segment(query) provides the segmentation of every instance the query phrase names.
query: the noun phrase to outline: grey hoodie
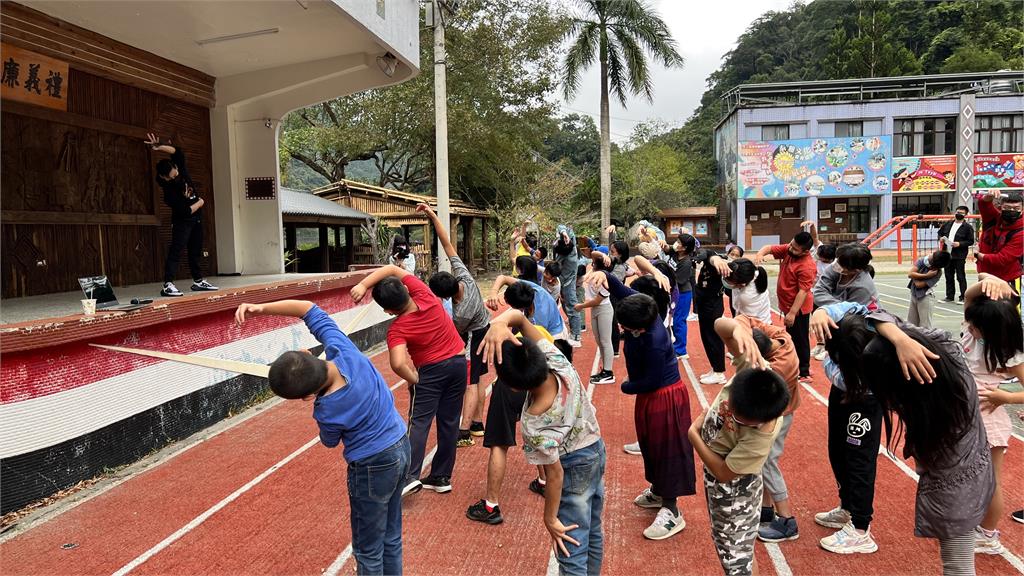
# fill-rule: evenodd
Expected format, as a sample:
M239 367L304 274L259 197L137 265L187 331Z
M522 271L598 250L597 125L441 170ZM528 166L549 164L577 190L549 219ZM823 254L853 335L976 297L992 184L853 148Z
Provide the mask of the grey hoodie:
M865 271L861 271L851 280L840 284L841 276L838 264L833 263L820 274L812 291L814 304L819 307L842 302L854 302L870 307L877 306L879 294L872 277Z

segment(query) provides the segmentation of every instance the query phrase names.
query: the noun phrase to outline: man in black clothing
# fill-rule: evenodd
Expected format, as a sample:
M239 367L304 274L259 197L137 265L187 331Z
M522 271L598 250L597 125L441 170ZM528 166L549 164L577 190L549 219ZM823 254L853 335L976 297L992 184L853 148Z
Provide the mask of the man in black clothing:
M203 240L201 216L204 200L198 197L193 183L187 171L184 154L180 148L166 144L161 144L159 138L151 132L145 142L155 151L161 151L171 154L171 159L162 159L156 164L157 181L163 192L164 201L172 210L172 236L165 264L164 284L160 295L174 297L184 295L174 286L173 281L177 273L181 251L187 247L189 268L194 282L191 287L191 291L207 291L219 289L204 280L200 264L200 257L203 251Z
M965 269L965 264L969 249L975 242L975 233L973 225L965 219L970 210L965 206L958 206L955 211L955 220L946 223L941 226L938 232L939 237L946 239L944 249L949 251L951 258L950 262L945 269L946 283L946 302L953 302L955 293L954 274L959 285L959 302L964 302L964 295L967 285Z
M715 321L724 316L723 283L723 274L727 276L730 271L724 258L708 248L697 249L693 257L693 261L702 265L693 289L695 304L702 344L712 370L701 376L699 382L704 385L721 384L726 383L725 370L725 344L714 328Z

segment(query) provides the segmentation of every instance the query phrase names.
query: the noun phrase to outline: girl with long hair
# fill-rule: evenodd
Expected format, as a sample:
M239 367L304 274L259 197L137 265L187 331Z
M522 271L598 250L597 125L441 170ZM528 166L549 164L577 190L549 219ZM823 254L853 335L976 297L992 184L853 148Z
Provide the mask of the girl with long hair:
M745 258L739 258L729 262L730 273L723 281L731 294L730 304L733 308L733 316L742 315L757 319L765 323L771 324L771 307L770 296L768 292L768 276L764 268L756 265L750 260Z
M904 458L912 458L919 475L915 516L915 536L939 539L941 563L945 575L974 574L975 528L985 515L995 490L995 480L984 426L980 412L976 387L969 374L966 358L960 345L947 331L915 327L881 310L870 312L862 305L852 304L853 309L825 333L830 364L837 366L850 396L860 397L871 393L882 410L886 444L891 452L902 441ZM833 542L842 545L844 539L857 539L857 533L845 529L833 537ZM1001 288L990 284L981 288L994 296L1010 291L1004 282Z

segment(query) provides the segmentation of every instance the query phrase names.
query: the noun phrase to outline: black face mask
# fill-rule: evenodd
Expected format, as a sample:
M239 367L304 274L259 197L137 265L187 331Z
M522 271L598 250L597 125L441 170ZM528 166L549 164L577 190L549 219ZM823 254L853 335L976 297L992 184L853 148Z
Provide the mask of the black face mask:
M1007 209L1002 209L1001 216L1003 221L1009 223L1013 223L1020 219L1022 214L1020 211L1009 210Z
M955 219L958 221L960 221L964 219L965 217L965 215L961 213L956 213L955 215Z

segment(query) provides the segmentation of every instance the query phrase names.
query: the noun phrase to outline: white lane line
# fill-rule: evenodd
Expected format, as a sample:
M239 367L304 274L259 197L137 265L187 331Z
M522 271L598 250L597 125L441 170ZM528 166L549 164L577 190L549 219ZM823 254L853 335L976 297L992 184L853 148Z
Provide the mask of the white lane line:
M954 308L947 307L948 303L944 305L938 303L943 301L937 298L935 309L937 310L941 310L952 313L956 317L962 316L963 307L952 307ZM876 280L874 284L896 289L909 290L906 286L898 286L880 282Z
M907 305L891 302L893 304L903 307L908 307L911 301L908 299L888 294L884 292L880 292L880 299L890 299L897 300L908 303ZM942 314L933 311L933 315L943 318L958 318L962 317L962 313L958 315ZM947 310L936 305L934 308L936 309Z
M558 576L559 572L559 566L554 548L553 546L550 553L546 572L546 576ZM592 401L594 390L597 386L597 385L588 382L587 391L588 399ZM599 361L599 353L596 353L591 368L591 374L596 372Z
M154 546L115 572L112 576L124 576L190 532L226 506L251 489L275 472L319 442L319 434L290 454L232 493ZM391 391L404 384L404 379L391 387Z
M206 520L295 458L319 442L319 436L313 438L296 450L226 497L160 542L115 572L112 576L123 576L166 548L187 534Z
M763 543L766 549L772 562L778 576L792 576L793 573L785 558L785 555L777 543ZM709 403L701 387L689 362L687 357L683 362L685 370L693 388L697 394L699 402L701 403L702 409L708 409Z
M878 453L892 462L909 477L916 482L919 482L919 475L913 470L903 461L897 458L884 447L880 445ZM1024 574L1024 561L1004 547L1000 555L1004 559L1021 574ZM802 384L807 390L827 407L828 403L820 394L807 384Z
M354 553L350 542L346 547L324 572L322 576L337 576ZM432 460L436 453L437 448L436 444L425 456L421 468L425 468L431 464ZM490 395L493 388L493 383L485 389L485 398ZM393 390L406 382L403 380L391 388Z

